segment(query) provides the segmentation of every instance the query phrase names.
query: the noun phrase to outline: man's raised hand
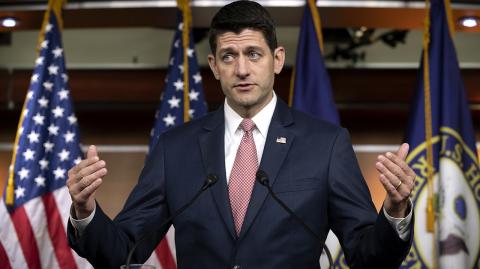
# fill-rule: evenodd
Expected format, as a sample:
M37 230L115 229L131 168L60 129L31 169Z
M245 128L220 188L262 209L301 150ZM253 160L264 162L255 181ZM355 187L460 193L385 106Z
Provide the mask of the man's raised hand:
M87 158L82 161L68 171L68 175L67 186L72 199L72 203L76 214L75 219L83 219L89 216L95 208L95 193L96 191L102 183L102 178L107 175L106 163L98 157L96 147L92 145L89 148L87 152Z

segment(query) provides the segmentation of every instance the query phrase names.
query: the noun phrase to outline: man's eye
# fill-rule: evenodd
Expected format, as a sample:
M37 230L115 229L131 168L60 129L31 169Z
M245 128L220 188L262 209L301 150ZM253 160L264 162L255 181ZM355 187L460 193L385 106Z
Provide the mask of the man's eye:
M234 59L233 55L229 54L226 54L222 56L222 61L225 62L230 62Z
M259 59L261 55L257 52L253 51L249 52L249 58L254 60Z

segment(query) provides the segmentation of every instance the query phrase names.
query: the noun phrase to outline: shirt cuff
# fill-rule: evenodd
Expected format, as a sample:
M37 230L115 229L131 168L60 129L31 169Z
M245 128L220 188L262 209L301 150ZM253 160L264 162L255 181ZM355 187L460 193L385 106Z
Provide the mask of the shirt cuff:
M413 204L411 200L409 199L410 206L409 204L409 206L410 210L408 215L404 218L395 218L389 215L385 209L386 208L383 208L383 212L388 221L392 227L397 233L400 238L404 241L408 241L409 239L411 219L412 219L413 208Z
M75 219L76 215L72 205L70 211L70 216L69 218L70 222L75 229L78 237L81 237L86 228L91 221L92 221L96 211L96 204L93 211L88 217L79 220Z

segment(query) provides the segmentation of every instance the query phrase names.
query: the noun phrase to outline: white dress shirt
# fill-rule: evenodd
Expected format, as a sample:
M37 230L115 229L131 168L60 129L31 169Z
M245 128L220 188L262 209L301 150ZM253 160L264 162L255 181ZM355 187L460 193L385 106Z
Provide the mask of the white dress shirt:
M243 136L244 132L240 127L240 123L242 122L243 118L231 108L225 99L224 105L225 127L224 145L225 151L225 160L226 178L228 183L233 165L239 145ZM275 93L273 93L273 97L267 105L251 119L256 125L252 132L257 152L258 164L261 161L266 140L270 123L276 106L277 98Z
M225 127L224 145L225 153L225 164L227 184L233 167L234 160L244 132L239 126L243 119L243 118L230 107L225 99L224 105ZM273 91L273 98L265 107L252 118L256 126L252 133L256 145L258 162L260 162L262 158L269 127L277 102L277 96ZM410 224L412 216L413 208L411 201L410 202L410 212L406 218L396 218L389 216L385 209L382 211L393 228L402 240L407 242L410 230ZM86 218L79 220L77 220L72 217L73 213L71 210L70 221L77 231L80 237L86 227L92 220L95 213L95 208L91 215Z

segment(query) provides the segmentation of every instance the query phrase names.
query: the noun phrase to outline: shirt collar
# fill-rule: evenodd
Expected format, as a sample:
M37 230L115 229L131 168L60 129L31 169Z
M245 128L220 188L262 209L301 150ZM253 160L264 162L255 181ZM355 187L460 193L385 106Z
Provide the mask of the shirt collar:
M252 118L252 119L255 124L257 129L262 136L266 138L268 131L269 126L276 106L277 101L277 97L274 91L273 93L273 97L267 105ZM243 119L241 116L230 107L225 98L224 105L225 125L226 129L225 130L228 135L233 136Z

